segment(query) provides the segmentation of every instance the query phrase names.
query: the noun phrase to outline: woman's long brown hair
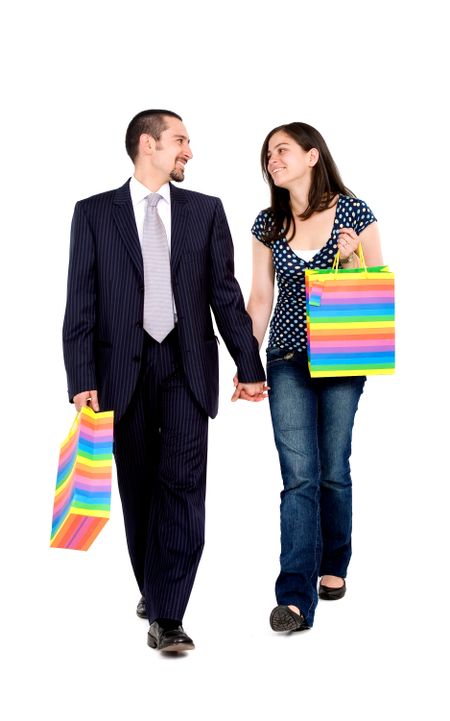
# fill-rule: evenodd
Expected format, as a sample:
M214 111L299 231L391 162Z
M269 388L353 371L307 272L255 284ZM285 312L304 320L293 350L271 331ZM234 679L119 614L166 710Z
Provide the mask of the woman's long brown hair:
M294 122L274 128L267 136L263 144L261 152L261 163L263 176L269 185L271 194L271 209L275 217L275 225L265 233L265 240L272 241L291 228L293 232L288 241L292 239L295 234L295 219L290 204L290 195L288 190L276 186L267 169L268 161L268 148L270 139L276 132L285 132L307 152L313 148L319 150L319 160L312 169L312 180L308 198L308 206L299 217L305 220L315 212L319 212L329 208L336 193L355 196L343 183L338 169L322 136L314 127L302 122Z

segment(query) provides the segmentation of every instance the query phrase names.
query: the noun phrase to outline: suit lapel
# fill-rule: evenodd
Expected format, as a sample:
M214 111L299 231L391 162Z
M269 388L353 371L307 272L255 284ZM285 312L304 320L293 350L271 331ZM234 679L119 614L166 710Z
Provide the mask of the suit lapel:
M174 273L178 267L179 261L184 249L185 228L188 216L187 196L185 191L170 184L171 198L171 262L172 272Z
M129 187L129 180L123 186L116 191L113 201L113 216L122 239L142 279L143 279L143 264L142 253L136 226Z

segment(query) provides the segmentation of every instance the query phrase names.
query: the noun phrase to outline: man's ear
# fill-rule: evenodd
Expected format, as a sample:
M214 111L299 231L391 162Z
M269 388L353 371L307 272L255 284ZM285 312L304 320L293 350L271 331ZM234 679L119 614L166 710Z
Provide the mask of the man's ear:
M139 140L139 151L141 155L151 155L154 151L156 144L155 138L151 135L146 133L141 133Z

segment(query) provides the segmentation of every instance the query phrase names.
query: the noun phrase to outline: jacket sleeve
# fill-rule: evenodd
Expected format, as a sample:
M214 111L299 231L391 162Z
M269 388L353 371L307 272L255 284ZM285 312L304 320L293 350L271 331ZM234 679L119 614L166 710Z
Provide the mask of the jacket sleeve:
M66 306L63 327L63 343L64 359L67 376L70 402L77 393L96 388L94 345L94 334L96 319L95 260L95 246L93 233L81 204L77 202L74 212L71 229L69 263Z
M232 240L228 224L221 201L217 198L213 223L210 249L211 257L210 304L220 333L224 340L228 350L236 363L239 382L247 383L256 382L265 380L265 375L259 353L258 343L253 334L251 317L246 312L241 290L234 274L234 252Z

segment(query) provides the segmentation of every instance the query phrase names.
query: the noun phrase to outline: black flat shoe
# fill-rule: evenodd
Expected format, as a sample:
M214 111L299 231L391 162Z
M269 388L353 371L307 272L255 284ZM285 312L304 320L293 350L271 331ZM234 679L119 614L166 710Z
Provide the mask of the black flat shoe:
M323 600L339 600L345 595L346 591L346 583L344 578L343 580L343 585L338 588L332 588L327 586L320 583L319 588L319 598Z
M138 603L136 609L136 613L138 617L143 619L147 619L147 613L146 608L145 599L142 595L141 598Z
M161 627L159 623L155 621L150 626L148 633L148 638L147 642L150 647L163 652L176 652L176 653L193 650L195 646L192 640L184 631L182 626L173 629L167 630Z
M302 613L298 614L287 606L283 605L277 605L272 611L270 615L270 625L272 629L277 632L286 632L307 630L309 628Z

